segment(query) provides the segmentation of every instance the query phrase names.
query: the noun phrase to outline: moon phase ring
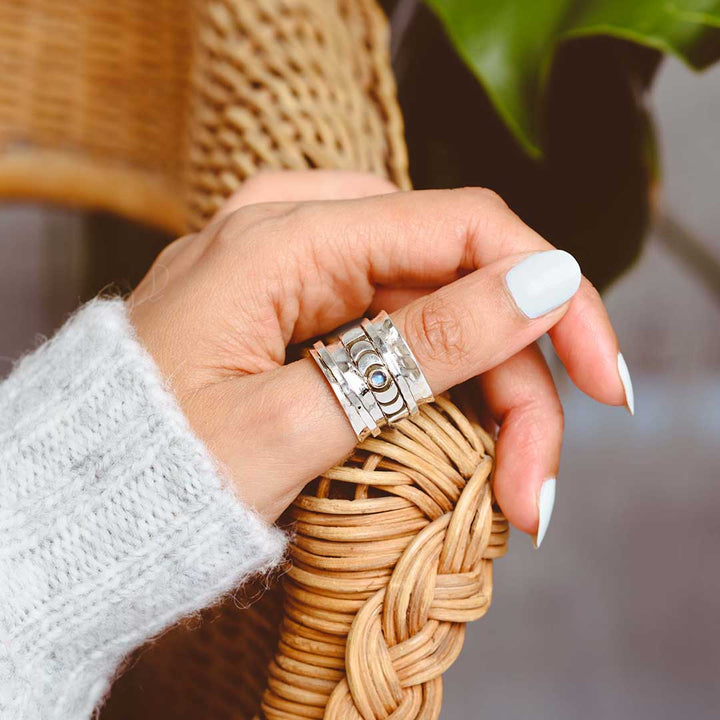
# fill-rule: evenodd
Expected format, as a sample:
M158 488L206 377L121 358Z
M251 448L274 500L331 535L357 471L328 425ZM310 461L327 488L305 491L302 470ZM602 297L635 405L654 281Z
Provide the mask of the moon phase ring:
M359 441L370 435L378 435L384 426L396 423L419 412L419 405L433 401L432 391L413 353L387 313L382 311L372 320L366 319L341 332L338 342L327 346L321 341L316 342L310 352L329 384L348 418Z

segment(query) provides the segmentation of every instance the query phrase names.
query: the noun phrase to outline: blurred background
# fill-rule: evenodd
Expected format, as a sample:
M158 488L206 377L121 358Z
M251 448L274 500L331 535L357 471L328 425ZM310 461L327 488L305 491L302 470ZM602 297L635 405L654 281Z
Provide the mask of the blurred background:
M444 720L478 718L555 720L668 719L708 720L720 716L720 419L720 277L701 277L687 257L677 253L677 228L656 218L639 261L606 291L605 299L632 374L636 400L636 417L592 402L572 387L562 372L555 372L566 410L566 433L553 518L542 548L535 552L529 539L514 532L507 557L496 564L493 607L482 621L470 625L463 655L446 675ZM720 68L696 76L675 60L664 63L651 96L664 168L659 213L674 217L714 260L716 273L720 262L720 142Z
M664 176L653 204L649 236L636 263L606 289L605 297L635 384L636 417L592 403L572 388L559 367L554 367L566 410L567 428L554 517L541 551L534 551L528 538L514 532L508 557L496 564L494 607L483 620L470 626L463 655L446 676L445 720L480 718L555 720L717 718L720 713L720 521L720 203L717 196L720 185L720 67L698 76L673 59L662 65L651 95ZM101 214L6 203L0 209L0 377L39 335L49 335L78 304L110 280L129 290L168 238ZM416 178L435 174L415 153ZM407 118L409 101L401 83L401 98ZM491 172L483 184L496 187ZM402 80L402 57L395 68ZM410 122L411 159L414 130Z

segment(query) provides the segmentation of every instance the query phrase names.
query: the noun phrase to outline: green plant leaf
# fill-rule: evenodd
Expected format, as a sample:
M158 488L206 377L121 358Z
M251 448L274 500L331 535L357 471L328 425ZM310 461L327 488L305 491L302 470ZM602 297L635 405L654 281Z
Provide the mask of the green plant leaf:
M720 0L425 0L441 20L457 51L485 87L496 109L527 152L535 156L541 155L541 124L545 88L557 46L568 39L591 35L610 35L639 43L676 56L695 69L701 69L720 59Z

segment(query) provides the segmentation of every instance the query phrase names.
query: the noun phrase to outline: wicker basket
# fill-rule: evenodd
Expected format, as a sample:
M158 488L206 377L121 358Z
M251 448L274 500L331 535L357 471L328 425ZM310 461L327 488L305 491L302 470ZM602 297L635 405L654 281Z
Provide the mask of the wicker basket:
M77 0L69 4L44 0L0 0L0 196L104 209L178 233L199 227L245 178L263 168L331 167L370 170L409 188L401 119L388 60L386 20L373 0ZM441 676L462 648L464 623L485 613L492 594L492 560L505 551L507 523L493 507L490 481L494 446L480 426L443 397L413 420L362 444L351 460L315 481L288 511L296 532L292 548L293 562L280 583L266 578L238 591L235 597L181 624L134 655L101 713L102 719L249 719L260 712L267 718L437 718L441 702Z
M401 117L394 98L394 82L388 70L384 17L372 0L43 0L0 0L0 197L37 200L104 209L178 233L200 225L247 176L264 167L287 168L330 167L366 170L386 175L402 187L409 187Z

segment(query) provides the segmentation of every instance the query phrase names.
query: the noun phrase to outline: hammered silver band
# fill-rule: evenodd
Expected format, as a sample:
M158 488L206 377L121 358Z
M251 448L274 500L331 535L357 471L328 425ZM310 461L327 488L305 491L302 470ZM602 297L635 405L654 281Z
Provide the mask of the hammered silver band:
M372 320L365 319L341 333L337 342L327 346L321 341L316 342L309 352L323 373L348 418L359 442L371 435L377 436L384 426L415 415L421 404L434 401L433 395L416 358L387 313L382 311Z

